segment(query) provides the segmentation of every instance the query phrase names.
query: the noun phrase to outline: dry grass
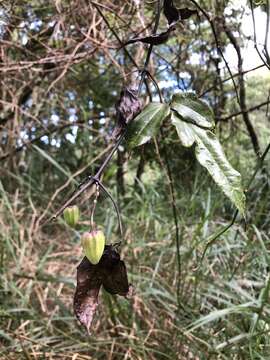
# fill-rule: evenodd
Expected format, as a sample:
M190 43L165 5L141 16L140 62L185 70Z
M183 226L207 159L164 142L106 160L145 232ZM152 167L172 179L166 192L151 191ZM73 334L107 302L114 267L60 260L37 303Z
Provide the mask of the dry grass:
M73 315L72 304L76 272L76 267L82 256L78 233L66 227L62 221L36 226L37 220L44 209L35 208L30 198L24 198L18 190L13 196L2 188L1 207L1 332L2 359L160 359L268 359L269 349L268 333L270 329L268 295L269 279L268 275L269 219L260 230L253 223L246 233L239 224L212 245L200 269L194 271L204 247L206 237L228 221L212 215L210 209L219 207L220 194L201 189L200 195L190 200L189 196L178 198L178 207L182 214L181 231L183 236L181 250L182 267L181 274L180 309L177 303L176 289L179 276L176 266L173 225L169 210L162 193L155 192L151 180L141 195L136 195L131 203L127 200L122 211L126 228L122 253L128 268L129 278L137 290L131 301L102 293L90 338L77 323ZM98 224L104 224L108 239L116 243L117 237L114 228L117 224L115 215L102 198L95 217ZM82 232L88 223L86 208L81 225Z

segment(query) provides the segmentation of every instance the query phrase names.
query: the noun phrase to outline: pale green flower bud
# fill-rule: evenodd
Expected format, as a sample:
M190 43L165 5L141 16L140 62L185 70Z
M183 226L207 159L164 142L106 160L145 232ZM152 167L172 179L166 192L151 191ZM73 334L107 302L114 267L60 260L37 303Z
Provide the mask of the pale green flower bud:
M65 221L70 227L75 228L75 227L79 220L80 214L78 206L74 205L74 206L67 207L63 212Z
M103 232L99 230L96 231L88 232L87 232L83 234L81 238L81 242L85 255L92 264L95 265L99 262L103 254L103 253L105 246L105 236Z

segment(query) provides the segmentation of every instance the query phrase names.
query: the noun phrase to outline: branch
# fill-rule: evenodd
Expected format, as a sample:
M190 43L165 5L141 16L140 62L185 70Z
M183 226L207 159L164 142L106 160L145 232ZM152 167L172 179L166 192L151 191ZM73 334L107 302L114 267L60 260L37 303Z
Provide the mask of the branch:
M54 220L71 204L84 192L99 180L106 167L111 160L114 154L119 147L124 138L125 134L126 134L126 130L124 130L111 151L102 164L97 172L94 176L89 176L80 184L78 188L64 204L60 208L50 220ZM147 67L150 60L152 50L152 46L150 44L146 58L144 69L141 75L140 86L139 84L138 93L140 93L141 87L145 79ZM111 27L108 21L101 11L96 3L93 3L94 6L107 25L121 45L121 41L116 32ZM162 1L158 0L158 7L157 12L154 29L154 33L156 32L158 27L161 9L161 2ZM124 50L134 65L138 68L137 64L127 50L124 47Z
M232 118L242 114L245 112L248 113L257 110L262 107L265 106L270 103L270 102L269 98L268 100L255 106L250 108L243 111L240 111L232 114L226 117L221 118L217 119L219 121L226 122L230 120Z
M142 93L141 92L143 83L148 72L147 71L148 66L150 61L151 55L153 49L153 45L151 44L148 49L147 55L146 58L142 72L141 78L138 89L138 94ZM154 27L152 35L155 35L157 31L159 23L161 11L161 2L162 1L158 0L157 5L157 13L156 15Z
M63 211L70 205L84 192L89 188L95 183L97 179L99 180L103 172L121 143L125 135L124 131L116 143L111 151L102 164L97 172L94 176L88 177L80 184L78 188L71 196L61 207L50 220L56 220L57 217L62 214Z
M202 13L205 17L209 23L211 27L214 37L217 49L221 56L223 60L230 75L231 80L232 80L236 95L238 102L239 104L240 102L239 96L238 94L237 87L235 82L231 71L227 61L220 46L218 36L215 29L213 22L210 17L204 9L194 0L190 0Z
M224 30L228 38L231 42L237 54L238 62L239 82L239 86L240 90L239 93L240 103L239 103L241 110L242 115L253 146L256 155L259 156L260 152L260 147L257 135L249 117L249 113L246 110L246 91L243 73L243 60L240 47L236 38L234 34L227 26L223 17L223 24Z
M262 64L253 68L242 72L243 76L244 75L251 72L261 68L266 66L264 65L266 64ZM211 86L198 96L201 97L205 96L208 92L209 92L215 89L217 87L215 86ZM224 83L231 80L236 77L237 77L241 75L238 71L238 73L232 75L232 77L229 77L222 80L221 82Z
M256 28L254 12L253 4L252 0L249 0L249 2L252 14L253 29L254 39L254 45L255 49L263 63L270 71L270 64L267 63L260 52L258 48L256 32ZM269 20L269 18L266 19Z
M83 125L84 123L85 122L80 120L76 122L64 124L60 126L54 126L48 129L48 130L37 136L33 139L23 143L23 144L15 148L9 152L5 154L0 157L0 162L3 161L9 157L14 155L19 152L35 143L36 142L40 141L42 137L46 136L50 136L53 133L64 130L64 129L72 126L76 126ZM97 116L92 118L92 119L96 119L105 118L102 116Z

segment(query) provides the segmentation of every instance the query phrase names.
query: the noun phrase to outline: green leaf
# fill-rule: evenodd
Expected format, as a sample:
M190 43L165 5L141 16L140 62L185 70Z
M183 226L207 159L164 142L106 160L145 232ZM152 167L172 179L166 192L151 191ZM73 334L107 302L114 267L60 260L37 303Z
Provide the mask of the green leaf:
M170 112L170 108L167 104L159 103L150 103L144 108L142 112L133 119L128 126L126 138L126 142L129 148L132 148L143 144L150 140L152 137L156 136L164 119L169 116Z
M194 142L196 145L195 154L200 164L206 168L214 180L236 207L243 214L245 210L245 197L241 182L241 176L229 163L224 153L221 145L215 134L208 129L202 128L195 124L199 121L201 125L203 117L205 125L208 120L209 125L211 122L210 112L202 108L208 105L201 105L201 103L196 107L194 106L195 98L191 103L193 107L192 112L187 109L183 112L181 104L182 98L180 97L174 97L173 99L172 106L174 110L181 109L181 114L173 110L171 114L173 124L176 128L178 135L183 146L188 147L192 146ZM198 112L200 108L204 110L200 118L194 109L196 108ZM177 99L180 103L175 103Z
M240 173L235 170L228 161L224 153L221 145L215 134L208 130L206 131L192 125L197 135L196 140L197 145L196 148L196 156L200 164L206 168L214 180L234 204L242 214L245 212L245 197L242 185Z
M181 121L181 118L176 114L173 112L172 111L171 116L172 122L176 129L181 142L184 147L191 147L195 141L196 140L194 132L190 124L186 123L183 121Z
M186 93L184 94L175 94L172 99L171 105L171 109L176 110L178 114L182 117L185 122L191 123L200 127L209 129L213 129L215 125L214 120L214 116L212 110L207 103L197 98L196 94L190 93Z

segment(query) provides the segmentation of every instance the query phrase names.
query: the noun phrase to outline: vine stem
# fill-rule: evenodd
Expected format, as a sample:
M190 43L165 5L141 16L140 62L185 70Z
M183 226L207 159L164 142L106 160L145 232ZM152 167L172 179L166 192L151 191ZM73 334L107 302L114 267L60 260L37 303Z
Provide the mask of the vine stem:
M148 49L148 50L145 61L143 71L142 69L141 77L138 89L138 96L141 92L142 88L142 86L145 80L145 76L147 75L147 70L150 60L153 48L153 45L151 44ZM160 17L161 11L161 0L158 0L157 5L157 12L155 20L155 22L153 30L152 35L155 35L157 31L159 24Z
M158 144L156 139L154 138L155 147L158 159L163 170L164 168L165 170L170 194L172 211L175 227L176 251L177 249L177 268L178 272L177 285L177 298L178 308L182 308L186 311L185 307L180 300L181 276L182 271L181 260L181 251L180 253L181 240L178 221L177 210L176 203L175 190L173 182L172 172L170 167L168 153L165 145L164 150L164 163L161 157ZM161 130L162 140L166 139L165 138L164 133L162 127Z
M103 184L98 179L94 178L95 181L105 194L109 197L112 202L117 215L119 227L119 231L122 238L123 236L123 231L121 219L120 213L117 205L115 201L112 196Z
M236 210L230 223L215 234L208 240L203 252L202 256L201 256L199 264L193 271L197 271L201 266L206 253L209 247L223 234L233 226L236 220L237 216L239 212L240 211ZM266 148L262 155L259 159L256 167L247 185L245 193L246 192L247 193L257 174L262 167L265 159L270 149L270 143L269 143Z
M100 194L99 189L99 185L100 184L96 183L95 200L94 198L93 205L91 211L90 219L91 231L97 230L95 228L94 220L94 217L97 201Z
M104 161L97 172L94 176L88 176L78 187L78 188L70 197L60 208L51 219L51 220L55 220L58 216L62 214L65 209L70 205L84 192L90 187L94 184L96 183L97 179L99 180L106 167L111 160L114 154L119 147L124 138L126 131L124 131L121 135L111 151L105 159Z
M154 140L157 154L162 168L166 169L166 174L168 182L171 200L172 211L175 225L175 236L176 240L177 260L178 274L177 285L177 296L178 308L182 307L185 311L185 308L181 302L180 299L181 275L181 265L180 242L179 227L177 215L175 192L173 181L171 167L170 169L168 154L165 146L164 154L165 166L160 155L158 144L155 138ZM160 91L158 86L147 69L149 64L153 48L153 45L151 44L148 49L148 50L138 89L138 96L141 92L143 83L147 74L149 74L151 79L157 87L160 99L160 102L163 102L162 95ZM159 23L161 11L161 2L162 1L158 0L157 5L157 12L153 31L153 35L155 35L157 31ZM161 129L162 140L164 140L164 134L162 128Z
M101 179L100 178L105 169L122 142L126 133L126 129L121 135L104 161L97 172L94 176L88 176L78 187L75 191L63 205L58 209L54 215L49 221L56 220L57 217L62 214L65 209L70 205L83 193ZM147 54L145 62L144 67L141 74L141 78L138 89L138 94L140 94L142 86L145 81L145 77L147 73L147 69L150 59L153 47L154 46L150 45ZM153 34L155 34L158 28L161 10L161 0L158 0L157 7L157 12L154 25ZM93 4L105 22L108 27L113 33L116 37L120 44L122 43L120 39L116 33L111 27L109 23L100 10L97 4L93 3ZM136 67L138 67L136 63L132 57L124 47L124 50L128 55L130 59ZM120 220L119 225L120 230L122 233L122 226ZM116 204L113 200L114 207L117 208ZM119 219L119 211L116 211L118 216ZM108 197L112 200L111 196Z

